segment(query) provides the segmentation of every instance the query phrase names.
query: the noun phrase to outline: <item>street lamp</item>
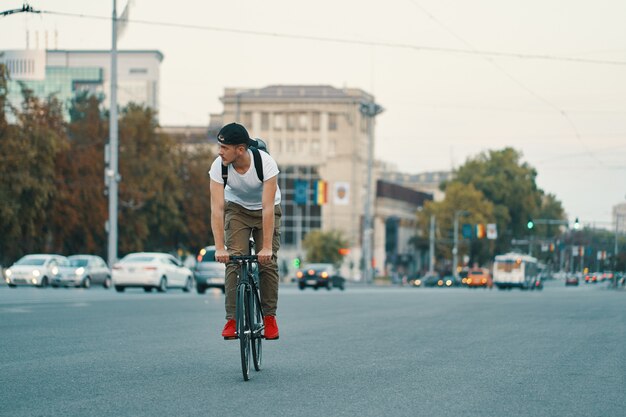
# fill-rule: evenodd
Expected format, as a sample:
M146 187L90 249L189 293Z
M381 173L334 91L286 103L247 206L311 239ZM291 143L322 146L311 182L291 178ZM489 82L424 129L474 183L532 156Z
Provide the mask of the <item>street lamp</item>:
M372 227L372 210L371 206L372 202L372 174L373 162L374 140L374 117L383 112L383 107L371 101L367 102L360 102L360 112L367 119L368 142L366 191L362 239L362 247L364 264L363 267L364 282L368 283L372 281L373 277L371 268L372 252L372 236L373 232Z

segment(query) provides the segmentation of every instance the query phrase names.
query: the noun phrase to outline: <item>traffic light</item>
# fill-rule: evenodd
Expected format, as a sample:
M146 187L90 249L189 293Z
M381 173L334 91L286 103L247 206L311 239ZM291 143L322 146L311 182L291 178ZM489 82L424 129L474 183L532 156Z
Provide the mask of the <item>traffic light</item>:
M578 217L576 217L575 220L574 225L574 229L577 230L580 228L580 225Z
M293 265L295 268L299 268L301 263L301 262L300 258L297 257L293 259Z
M529 230L533 229L534 225L534 223L532 219L529 219L527 223L527 227Z

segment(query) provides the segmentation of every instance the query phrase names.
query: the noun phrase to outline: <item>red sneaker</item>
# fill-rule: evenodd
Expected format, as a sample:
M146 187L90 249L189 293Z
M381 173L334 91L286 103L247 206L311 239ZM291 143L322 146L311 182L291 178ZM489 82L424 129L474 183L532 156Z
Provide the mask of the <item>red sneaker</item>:
M237 339L236 330L236 321L233 319L229 319L226 323L222 332L222 335L226 341L227 340Z
M266 340L274 340L279 339L279 330L277 325L275 316L264 316L263 321L264 319L264 325L265 329L264 336Z

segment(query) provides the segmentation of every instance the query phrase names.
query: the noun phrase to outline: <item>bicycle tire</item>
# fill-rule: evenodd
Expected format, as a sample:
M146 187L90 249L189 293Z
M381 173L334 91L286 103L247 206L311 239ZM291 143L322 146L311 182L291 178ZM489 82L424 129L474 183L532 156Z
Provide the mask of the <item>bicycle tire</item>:
M254 288L252 291L250 315L251 319L250 320L251 325L254 330L252 333L252 341L251 339L253 361L254 367L257 372L261 370L262 362L262 339L263 321L261 305L258 291Z
M246 285L240 285L237 290L237 311L236 309L237 332L240 343L240 353L243 377L245 381L249 381L250 365L250 349L251 345L250 340L250 328L248 308L248 297L249 291ZM242 267L243 270L246 267Z

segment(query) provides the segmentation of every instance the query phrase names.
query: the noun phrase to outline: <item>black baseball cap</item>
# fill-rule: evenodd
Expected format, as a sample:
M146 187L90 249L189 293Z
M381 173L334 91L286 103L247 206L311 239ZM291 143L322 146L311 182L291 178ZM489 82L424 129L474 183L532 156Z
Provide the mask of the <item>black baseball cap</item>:
M222 127L217 136L218 143L230 145L248 144L250 140L250 137L248 132L243 125L236 123L231 123Z

